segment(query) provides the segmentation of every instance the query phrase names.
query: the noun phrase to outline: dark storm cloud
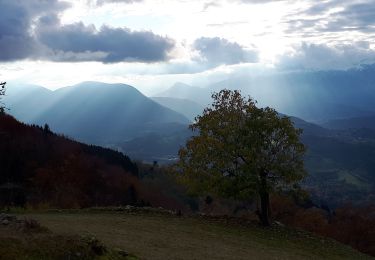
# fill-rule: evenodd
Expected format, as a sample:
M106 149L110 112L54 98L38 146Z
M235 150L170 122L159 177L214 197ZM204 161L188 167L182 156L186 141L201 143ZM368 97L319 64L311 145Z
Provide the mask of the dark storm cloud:
M195 40L193 47L198 51L202 59L208 63L214 65L220 65L224 64L229 65L241 63L254 63L258 61L258 55L257 51L253 50L247 49L237 43L229 41L225 39L216 37L214 38L209 38L203 37Z
M39 47L37 42L30 32L34 17L40 16L49 13L59 12L70 6L66 3L55 0L42 1L36 0L20 1L22 0L0 0L0 8L1 12L0 19L0 61L10 61L28 58L38 52Z
M168 53L174 46L174 42L170 39L159 36L147 31L132 31L126 28L113 28L106 26L102 26L99 31L92 25L87 27L82 23L77 23L63 26L59 24L49 24L41 20L41 25L38 27L37 36L40 42L59 55L55 58L64 60L70 57L72 61L88 60L99 61L109 63L125 61L133 61L150 62L163 61L168 59ZM66 55L60 56L61 53Z
M126 28L112 28L105 25L98 30L92 25L87 26L82 23L78 23L67 25L62 25L59 20L58 14L70 6L67 3L56 0L30 0L26 1L16 0L0 0L0 9L3 13L0 17L0 61L12 61L26 59L38 60L69 61L97 61L109 63L114 62L129 61L150 62L163 61L168 59L168 53L174 46L174 42L167 38L156 35L151 32L143 31L132 31Z

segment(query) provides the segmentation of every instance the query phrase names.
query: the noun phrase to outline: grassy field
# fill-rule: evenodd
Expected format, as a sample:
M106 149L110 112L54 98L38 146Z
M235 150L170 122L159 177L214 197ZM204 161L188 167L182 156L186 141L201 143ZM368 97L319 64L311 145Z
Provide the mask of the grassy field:
M19 218L17 219L10 215L2 215L0 223L0 260L53 260L57 259L78 260L137 260L138 258L127 253L126 251L119 249L114 250L105 246L103 243L93 236L81 236L74 234L55 234L46 228L42 226L35 220L28 218Z
M105 244L113 248L121 248L143 259L259 259L374 259L337 242L327 239L320 238L301 231L297 231L282 227L275 227L265 229L254 224L242 225L235 223L199 217L181 217L165 214L135 212L104 212L64 211L62 212L28 213L19 215L19 217L30 217L35 219L55 233L61 235L78 235L82 236L93 235Z

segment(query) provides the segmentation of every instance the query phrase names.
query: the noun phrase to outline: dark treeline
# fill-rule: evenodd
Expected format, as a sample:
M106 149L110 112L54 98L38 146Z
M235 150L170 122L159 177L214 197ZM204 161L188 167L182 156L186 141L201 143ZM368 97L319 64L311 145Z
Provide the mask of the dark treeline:
M22 206L41 207L78 208L94 206L135 205L149 205L164 206L162 195L156 196L150 193L148 188L138 179L138 166L123 154L109 149L86 145L52 133L47 125L43 127L35 126L29 126L19 122L9 115L2 113L0 117L0 206ZM157 190L152 191L156 193L161 193Z

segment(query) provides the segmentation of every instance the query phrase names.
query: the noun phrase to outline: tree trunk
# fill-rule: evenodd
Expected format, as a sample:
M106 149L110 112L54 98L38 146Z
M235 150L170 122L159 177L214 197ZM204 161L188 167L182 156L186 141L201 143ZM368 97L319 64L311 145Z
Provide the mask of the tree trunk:
M259 215L261 223L264 226L270 226L269 217L269 193L266 191L262 191L260 194L261 206L261 210Z
M262 172L260 176L261 181L260 186L261 184L259 195L260 195L261 205L261 210L259 214L259 217L262 225L265 226L270 226L269 217L269 208L270 204L269 199L269 194L267 186L267 173L263 172Z

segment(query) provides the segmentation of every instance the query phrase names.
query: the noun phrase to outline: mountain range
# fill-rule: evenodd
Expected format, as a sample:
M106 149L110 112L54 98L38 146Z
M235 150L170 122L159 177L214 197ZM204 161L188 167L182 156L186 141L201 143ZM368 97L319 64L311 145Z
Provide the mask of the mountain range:
M204 110L204 106L194 101L187 99L178 98L172 97L152 97L152 100L181 114L187 117L189 120L194 121L195 117L198 115L202 114L203 110Z
M103 145L114 143L157 132L168 133L173 130L176 126L189 124L190 120L184 116L148 98L131 86L123 84L107 84L95 82L85 82L77 85L63 88L54 91L50 91L41 87L34 86L30 87L9 87L8 95L4 100L13 116L26 123L41 125L48 124L52 130L84 142Z
M201 114L204 104L200 103L205 97L203 93L209 94L210 90L222 88L220 84L209 88L191 88L187 85L177 84L165 93L174 97L160 97L148 98L133 87L123 84L107 84L96 82L85 82L77 85L52 91L36 86L10 86L5 101L10 109L10 113L20 120L28 123L41 125L48 124L53 131L66 135L83 142L114 148L124 152L132 158L151 162L156 160L160 163L173 162L177 159L177 152L193 134L188 128L196 114ZM310 174L305 183L306 187L311 190L316 199L332 205L348 200L365 201L375 194L375 130L352 127L345 129L338 127L331 127L326 121L320 125L306 121L297 117L292 117L295 126L304 130L302 140L308 148L305 161L307 170ZM320 111L328 107L327 103L323 103ZM364 113L363 118L373 119ZM348 113L346 120L353 121ZM306 102L306 109L313 104ZM332 118L326 114L321 118ZM360 110L356 110L354 114L360 114ZM194 97L200 97L193 100L188 99ZM176 90L180 91L173 95Z
M375 129L375 116L364 116L360 117L353 117L341 119L331 120L328 121L321 124L325 127L333 129L359 129L364 128L371 129Z
M256 100L260 106L270 106L282 113L301 118L310 122L323 123L327 121L354 117L375 116L375 104L373 101L375 98L375 65L364 65L348 70L326 71L306 71L284 72L280 71L266 74L252 75L237 74L229 75L228 79L213 83L203 87L191 86L181 83L177 83L168 89L156 95L158 96L171 97L192 100L204 106L210 103L212 92L217 92L224 88L241 90L242 94L250 96Z

